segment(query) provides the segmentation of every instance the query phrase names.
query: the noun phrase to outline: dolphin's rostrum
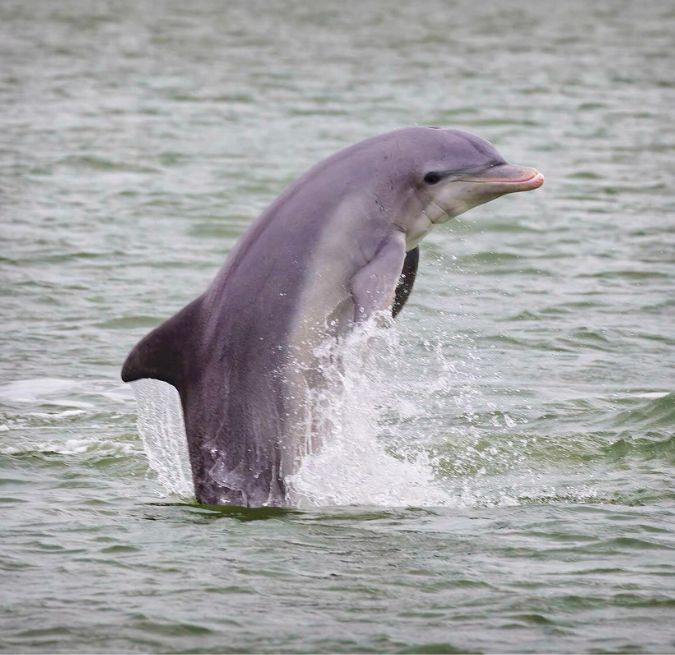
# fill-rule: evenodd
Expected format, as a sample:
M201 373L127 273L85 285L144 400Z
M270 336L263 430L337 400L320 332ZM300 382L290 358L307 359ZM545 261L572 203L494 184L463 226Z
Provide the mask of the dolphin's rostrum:
M359 142L321 161L288 187L243 235L206 292L142 339L130 353L121 372L124 382L153 377L175 386L181 398L196 496L199 502L256 506L287 504L285 479L296 471L303 449L303 394L317 382L313 349L325 339L342 335L380 310L390 308L395 316L411 292L417 268L419 241L437 224L507 193L535 189L543 184L543 176L534 169L508 164L490 143L464 131L412 126Z

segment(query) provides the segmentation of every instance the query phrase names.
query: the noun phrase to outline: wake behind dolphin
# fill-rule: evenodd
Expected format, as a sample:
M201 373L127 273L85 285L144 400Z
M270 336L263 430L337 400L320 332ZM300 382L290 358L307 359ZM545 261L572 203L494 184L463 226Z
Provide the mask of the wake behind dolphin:
M336 343L383 309L398 314L412 290L419 256L418 243L434 226L504 194L535 189L543 184L543 176L534 169L508 164L491 144L476 136L456 130L416 127L393 131L353 145L320 162L289 186L242 236L207 291L140 341L128 356L121 374L125 383L148 377L164 381L177 388L182 405L195 493L200 503L280 506L288 503L287 480L296 473L304 454L321 446L319 428L313 424L308 397L324 383L317 353L323 343Z

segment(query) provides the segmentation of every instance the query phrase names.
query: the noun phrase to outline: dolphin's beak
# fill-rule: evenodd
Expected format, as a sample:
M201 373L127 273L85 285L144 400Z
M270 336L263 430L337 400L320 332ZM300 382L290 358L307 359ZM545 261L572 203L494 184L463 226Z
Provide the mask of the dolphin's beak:
M533 190L540 187L544 182L544 176L534 168L526 167L505 163L490 168L476 176L461 178L464 181L484 185L485 190L494 193L501 195L508 193Z

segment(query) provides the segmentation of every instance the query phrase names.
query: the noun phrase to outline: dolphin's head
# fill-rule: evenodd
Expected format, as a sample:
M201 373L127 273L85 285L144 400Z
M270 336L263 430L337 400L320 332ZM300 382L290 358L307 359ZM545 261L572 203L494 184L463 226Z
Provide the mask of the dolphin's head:
M416 135L418 139L417 155L414 167L414 185L423 208L423 216L433 224L442 223L476 206L487 202L505 194L536 189L544 183L544 176L535 169L507 163L493 145L478 136L458 130L431 128L417 128Z

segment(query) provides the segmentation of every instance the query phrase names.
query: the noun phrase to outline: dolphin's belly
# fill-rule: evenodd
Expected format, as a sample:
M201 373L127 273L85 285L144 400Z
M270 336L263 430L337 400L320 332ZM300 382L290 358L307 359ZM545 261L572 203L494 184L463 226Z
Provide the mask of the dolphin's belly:
M207 296L207 306L221 308L217 314L210 315L206 324L201 360L210 362L209 368L201 372L196 393L202 401L186 407L185 417L188 434L195 435L190 444L198 496L216 503L257 504L282 504L285 498L284 479L296 471L300 457L315 446L307 424L308 394L318 384L315 349L329 335L339 334L349 329L354 312L348 283L354 271L353 250L345 231L329 224L309 227L300 234L280 220L249 243L245 238L232 259L212 285Z
M199 498L243 504L279 504L286 501L285 479L296 472L303 455L320 447L321 440L312 418L312 400L325 382L317 349L327 340L346 334L354 325L354 302L350 287L353 276L371 260L386 232L364 218L363 207L348 197L331 207L323 207L322 214L285 212L274 214L254 225L207 292L207 306L220 309L207 320L203 359L212 363L200 380L200 397L209 399L186 412L187 434L198 435L191 453Z
M283 480L296 472L303 457L321 446L324 436L315 414L317 398L329 392L326 371L326 350L331 351L331 344L354 328L355 305L351 290L352 278L376 252L379 239L364 237L361 213L350 210L349 203L345 203L324 231L305 265L304 282L293 302L294 307L290 322L286 347L288 355L284 364L282 395L285 410L280 465L280 475Z

